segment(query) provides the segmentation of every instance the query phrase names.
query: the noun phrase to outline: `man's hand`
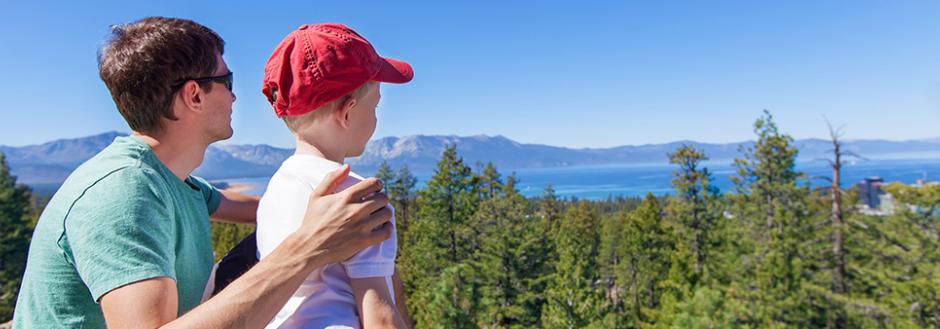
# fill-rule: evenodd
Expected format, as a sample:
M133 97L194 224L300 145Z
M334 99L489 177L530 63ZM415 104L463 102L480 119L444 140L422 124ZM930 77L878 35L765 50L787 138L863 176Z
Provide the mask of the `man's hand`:
M333 263L348 259L366 247L388 239L392 231L392 226L389 222L392 214L388 205L388 197L383 193L378 193L382 190L381 182L374 178L364 180L338 193L331 194L346 178L349 172L348 164L341 169L328 174L310 197L303 223L296 233L306 240L315 248L314 254L318 254L329 263Z
M368 246L385 240L391 235L391 211L387 208L388 198L379 192L382 184L374 178L365 180L338 193L332 193L346 178L349 172L348 165L326 176L321 186L311 194L304 221L301 227L268 256L214 297L176 320L177 287L172 279L165 277L153 278L129 284L106 293L101 299L102 310L109 327L150 328L161 326L176 328L262 328L272 319L311 272L328 264L345 260Z

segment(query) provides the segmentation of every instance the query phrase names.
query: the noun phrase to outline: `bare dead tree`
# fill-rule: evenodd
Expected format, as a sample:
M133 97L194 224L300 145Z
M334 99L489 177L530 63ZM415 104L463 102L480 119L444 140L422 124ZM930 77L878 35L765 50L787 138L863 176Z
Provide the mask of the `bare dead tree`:
M845 278L845 260L843 228L844 216L842 209L842 193L840 184L841 176L842 159L843 153L839 139L841 134L841 129L834 129L827 119L827 123L833 148L833 159L829 161L830 166L832 169L831 206L830 220L833 225L832 236L832 247L834 264L833 269L832 293L839 295L844 295L846 291ZM845 327L845 320L843 312L833 308L828 316L827 327L841 329Z
M828 222L833 226L831 237L833 263L831 269L833 273L831 291L835 295L843 296L847 293L845 252L844 247L845 220L842 201L843 191L841 187L841 172L845 157L864 158L853 152L843 149L841 141L842 133L842 127L834 128L827 118L826 121L832 145L832 159L826 159L832 169L831 184L831 210ZM827 328L834 328L841 329L845 328L845 315L841 308L835 302L831 302L829 315L827 317Z

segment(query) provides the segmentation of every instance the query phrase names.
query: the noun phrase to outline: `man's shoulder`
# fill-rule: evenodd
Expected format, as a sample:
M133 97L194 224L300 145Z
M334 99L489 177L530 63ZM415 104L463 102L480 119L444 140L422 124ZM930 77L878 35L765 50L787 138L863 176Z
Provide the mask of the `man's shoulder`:
M68 218L72 222L95 221L100 220L110 214L122 213L132 210L146 208L150 211L160 211L165 208L169 191L162 176L154 169L137 161L129 160L111 161L107 163L98 163L93 159L85 163L82 168L71 175L55 194L41 216L40 221L62 222Z
M170 205L172 198L168 197L169 189L165 186L159 174L149 168L128 166L114 169L74 186L63 187L65 194L55 196L59 198L54 205L50 201L50 206L56 207L59 214L49 213L70 223L69 227L78 228L89 228L104 225L112 221L121 221L145 215L163 216ZM84 225L92 223L97 225Z
M116 224L129 224L122 227L132 227L133 223L121 223L120 219L129 217L140 211L152 213L162 211L165 207L154 205L161 200L149 199L156 202L140 203L141 196L151 195L160 180L158 172L144 163L132 152L127 152L109 147L77 168L55 194L41 215L34 234L29 257L29 262L20 296L23 301L17 308L17 319L28 326L45 327L37 324L49 324L48 327L77 327L83 320L87 326L89 320L104 325L95 311L97 305L87 297L88 291L74 268L75 260L72 255L75 241L84 241L101 250L106 250L97 243L101 241L96 232L116 232L116 236L126 234L126 230L114 229Z
M85 195L92 195L96 199L109 196L126 197L143 193L160 195L166 193L165 180L159 172L152 167L138 163L128 162L126 163L118 163L78 172L63 184L62 188L64 193L72 193L75 197L80 198Z
M153 166L153 154L147 148L132 141L130 137L120 138L90 159L83 163L72 172L63 184L61 191L66 192L77 190L81 191L93 187L108 187L112 185L118 188L137 187L129 183L159 183L160 177L158 170Z
M127 140L131 137L120 138L90 159L83 163L72 172L54 195L47 208L61 207L69 210L78 200L91 198L99 202L116 201L107 199L112 198L120 200L130 195L155 192L165 193L166 189L162 185L166 182L148 158L153 154L143 147Z

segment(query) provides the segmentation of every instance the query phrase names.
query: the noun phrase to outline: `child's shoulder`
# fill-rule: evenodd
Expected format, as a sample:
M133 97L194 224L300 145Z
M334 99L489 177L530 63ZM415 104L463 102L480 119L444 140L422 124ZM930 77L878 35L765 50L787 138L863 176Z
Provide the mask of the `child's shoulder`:
M365 179L363 176L361 176L354 172L350 171L350 172L346 179L338 186L337 191L341 191L346 189Z
M273 187L277 189L302 189L311 191L317 187L329 173L339 169L339 165L328 160L311 156L291 156L283 162L279 168L275 173L269 183L269 190ZM338 186L336 191L341 191L365 179L364 177L354 172L350 171L348 177Z

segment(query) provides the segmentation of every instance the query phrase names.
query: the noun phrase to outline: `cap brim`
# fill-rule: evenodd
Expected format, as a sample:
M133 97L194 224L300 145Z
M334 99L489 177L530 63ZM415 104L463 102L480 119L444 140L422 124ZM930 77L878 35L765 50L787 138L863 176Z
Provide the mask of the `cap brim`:
M391 83L405 83L411 81L414 75L412 67L407 62L389 58L381 58L382 66L379 72L373 79L375 81Z

